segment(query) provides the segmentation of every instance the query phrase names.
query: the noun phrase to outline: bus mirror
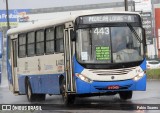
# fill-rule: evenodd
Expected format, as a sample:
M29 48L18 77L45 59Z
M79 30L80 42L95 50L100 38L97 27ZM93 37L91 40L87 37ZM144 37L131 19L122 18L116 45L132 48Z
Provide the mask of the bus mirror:
M76 41L76 38L75 33L73 29L71 29L70 32L70 37L72 41Z

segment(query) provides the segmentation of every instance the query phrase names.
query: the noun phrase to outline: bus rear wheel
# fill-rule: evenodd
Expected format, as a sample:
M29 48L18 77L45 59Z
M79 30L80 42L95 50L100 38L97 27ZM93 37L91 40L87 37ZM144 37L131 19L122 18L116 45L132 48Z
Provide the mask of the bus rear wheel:
M66 89L65 84L65 82L64 79L60 85L60 89L63 101L65 105L69 105L74 104L75 99L75 95L71 94L68 94L65 89Z
M35 101L39 101L37 102L41 101L45 101L45 99L46 95L44 94L33 94L36 96Z
M34 94L33 95L32 90L29 80L27 80L26 83L26 92L28 100L28 101L32 102L39 101L44 101L46 96L45 94Z
M119 92L120 99L125 100L133 98L132 97L133 92L131 91L121 91L123 92Z
M26 92L28 100L28 101L32 102L35 101L36 95L32 93L32 91L31 86L29 80L26 80Z

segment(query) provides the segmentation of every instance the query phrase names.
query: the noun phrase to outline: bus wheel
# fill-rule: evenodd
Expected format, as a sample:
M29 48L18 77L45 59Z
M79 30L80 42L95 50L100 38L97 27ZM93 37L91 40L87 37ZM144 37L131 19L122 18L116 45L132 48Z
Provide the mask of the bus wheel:
M75 99L75 95L71 94L68 94L65 89L66 87L65 86L65 82L64 79L60 86L60 89L62 96L63 101L65 105L69 105L74 104Z
M29 80L27 80L26 83L26 92L28 100L28 101L32 102L35 101L37 96L34 94L32 92L31 86Z
M45 94L36 94L36 101L45 101L46 94L45 96Z
M132 93L134 92L130 91L121 91L123 92L119 92L120 99L125 100L133 98L132 97Z

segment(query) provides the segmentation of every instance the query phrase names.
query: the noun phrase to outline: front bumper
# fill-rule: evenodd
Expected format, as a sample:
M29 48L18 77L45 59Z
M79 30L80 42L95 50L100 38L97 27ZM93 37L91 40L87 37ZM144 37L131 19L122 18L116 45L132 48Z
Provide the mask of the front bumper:
M110 82L112 81L106 82L93 81L92 83L88 83L83 81L77 77L75 78L76 80L76 84L77 94L81 94L96 93L101 93L112 92L127 91L145 91L146 89L146 75L144 75L140 80L136 81L135 81L131 79L130 80L118 81ZM108 91L107 86L111 86L112 85L118 85L120 88L117 90L109 90Z

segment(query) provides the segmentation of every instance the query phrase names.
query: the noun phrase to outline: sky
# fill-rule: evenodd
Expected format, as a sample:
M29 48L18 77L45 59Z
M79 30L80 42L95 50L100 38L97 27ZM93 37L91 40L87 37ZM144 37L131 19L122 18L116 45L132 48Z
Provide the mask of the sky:
M33 9L42 8L57 7L70 6L90 4L108 3L109 2L121 2L125 0L8 0L8 3L9 9ZM0 0L0 8L1 10L6 8L6 6L5 2L6 0Z

